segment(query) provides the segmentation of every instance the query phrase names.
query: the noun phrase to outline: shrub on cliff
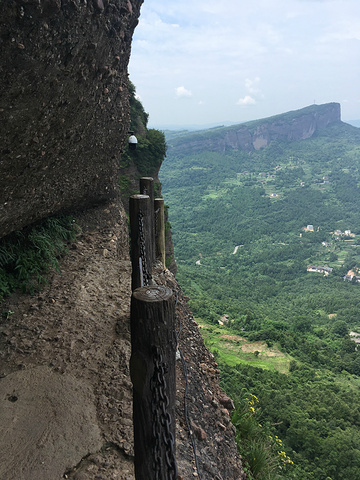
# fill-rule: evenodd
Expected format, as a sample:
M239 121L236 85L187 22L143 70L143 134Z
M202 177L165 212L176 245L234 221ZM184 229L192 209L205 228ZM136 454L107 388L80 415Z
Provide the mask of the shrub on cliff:
M43 285L46 281L45 274L52 268L59 271L59 267L58 258L67 251L67 243L76 239L76 229L72 218L68 217L53 218L49 218L37 225L14 233L0 240L0 302L16 288L22 288L22 290L32 293Z

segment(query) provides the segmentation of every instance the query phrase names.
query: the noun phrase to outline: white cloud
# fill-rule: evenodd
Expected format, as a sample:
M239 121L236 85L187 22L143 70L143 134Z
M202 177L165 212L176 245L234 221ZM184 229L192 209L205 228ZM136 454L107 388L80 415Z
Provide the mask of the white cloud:
M190 97L192 96L192 92L184 87L185 86L180 86L175 89L176 96L180 98L186 97Z
M248 95L247 94L244 98L240 98L237 102L237 105L244 106L256 105L256 100L252 97Z
M259 87L260 79L261 78L257 77L253 80L246 78L245 82L245 86L247 90L250 94L258 95L262 95Z
M360 0L253 0L249 2L237 2L230 0L146 0L141 10L140 22L135 32L129 69L131 79L135 85L153 122L162 123L164 118L175 118L178 123L186 123L189 116L189 100L194 100L191 114L199 124L210 121L243 121L268 116L306 106L309 99L316 98L318 103L341 100L346 90L349 102L344 105L343 118L359 118L359 112L357 80L360 76ZM200 100L206 103L200 109Z
M259 87L260 79L259 77L255 77L254 79L246 78L244 83L246 90L248 94L238 100L235 104L242 106L247 106L256 105L258 99L265 98L261 91Z

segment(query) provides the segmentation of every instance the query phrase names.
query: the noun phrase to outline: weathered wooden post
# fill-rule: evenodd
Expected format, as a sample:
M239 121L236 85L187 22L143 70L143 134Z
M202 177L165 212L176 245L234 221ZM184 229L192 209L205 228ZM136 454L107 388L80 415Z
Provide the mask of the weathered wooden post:
M164 209L164 200L161 198L157 198L154 200L155 222L155 253L156 259L159 259L162 263L164 268L166 268L165 245L165 232Z
M152 177L143 177L141 178L140 179L140 194L148 195L150 198L151 206L152 210L151 225L151 237L152 245L155 246L155 235L154 214L154 181ZM155 259L155 247L154 247L152 251L153 255L152 260L153 262Z
M152 177L141 177L140 180L140 194L150 195L149 196L149 198L150 196L152 203L154 199L154 181Z
M175 320L175 304L172 292L167 286L154 286L137 288L132 294L131 307L131 328L132 350L130 364L130 369L133 386L133 418L134 428L135 474L136 480L176 480L177 476L175 449L175 410L176 388L175 363L176 347Z
M154 244L152 239L153 217L153 206L148 195L137 194L130 197L129 206L130 224L131 246L132 276L132 290L145 285L149 284L151 277L153 258L153 252Z

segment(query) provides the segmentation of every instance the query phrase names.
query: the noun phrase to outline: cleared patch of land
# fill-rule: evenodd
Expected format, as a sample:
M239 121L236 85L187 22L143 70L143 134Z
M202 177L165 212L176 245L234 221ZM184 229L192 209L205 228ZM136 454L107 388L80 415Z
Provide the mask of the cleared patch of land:
M289 373L289 367L292 356L283 353L275 346L269 347L267 343L262 341L250 342L243 337L234 333L225 326L218 326L205 323L200 321L199 325L200 331L204 339L206 346L222 361L231 366L234 366L241 363L245 363L253 366L272 370L276 370L282 373Z

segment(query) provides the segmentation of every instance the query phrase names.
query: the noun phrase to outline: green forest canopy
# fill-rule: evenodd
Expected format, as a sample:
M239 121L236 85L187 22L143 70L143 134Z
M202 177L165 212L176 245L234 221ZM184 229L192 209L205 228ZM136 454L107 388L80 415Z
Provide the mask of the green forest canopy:
M295 142L272 142L269 147L250 153L231 149L224 152L201 151L195 154L189 153L184 132L169 139L168 156L160 171L164 195L169 206L180 284L190 299L190 305L196 318L202 323L217 325L222 317L228 318L227 328L253 342L264 342L277 347L292 358L288 375L240 363L236 366L228 366L219 352L223 384L228 393L239 400L248 392L258 395L260 404L260 420L282 438L288 453L297 465L282 476L286 478L325 480L352 480L360 478L359 426L360 384L360 353L349 336L350 331L360 332L360 282L344 280L344 275L360 267L360 130L339 122L328 127L307 140ZM307 271L309 265L330 268L330 274ZM250 363L262 365L264 361L258 351ZM211 130L198 134L205 137L212 134Z

